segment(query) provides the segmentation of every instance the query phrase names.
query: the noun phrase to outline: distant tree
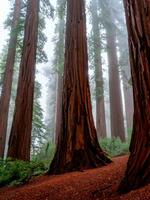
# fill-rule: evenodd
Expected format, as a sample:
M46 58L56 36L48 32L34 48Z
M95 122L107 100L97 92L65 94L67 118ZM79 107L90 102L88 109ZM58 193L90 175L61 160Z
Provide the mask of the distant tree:
M126 28L126 26L124 18L123 19L118 21L119 23L119 27L117 31L118 49L120 54L119 58L119 62L120 68L123 84L124 99L125 105L126 120L127 124L128 131L131 130L132 130L133 122L133 96L131 76L131 72L129 60L128 42ZM121 10L122 14L123 12L123 7Z
M131 70L133 87L134 103L134 111L133 130L131 142L130 147L130 154L125 175L125 176L120 185L119 190L124 193L144 185L150 182L150 101L149 97L150 87L150 30L149 22L150 16L150 7L149 0L142 1L138 0L124 0L128 33L129 38L130 56Z
M47 97L46 120L45 120L47 127L47 133L50 137L49 138L50 142L54 142L57 143L57 138L59 137L55 134L59 132L58 129L61 128L60 122L61 120L61 111L62 93L62 89L63 81L62 81L64 66L64 40L65 22L66 4L66 0L57 0L57 3L55 13L55 18L57 22L55 28L55 35L53 39L54 45L55 46L52 64L49 69L47 73L46 71L46 75L48 78Z
M9 44L6 62L5 70L3 78L2 90L0 100L0 157L3 157L4 155L5 144L6 138L7 124L8 120L9 104L11 96L11 92L13 76L13 70L14 68L16 51L17 43L18 30L17 30L19 26L19 22L21 10L21 0L16 0L14 5L13 18L11 26L11 30Z
M99 145L93 120L91 103L90 94L89 82L88 77L88 60L87 53L86 30L86 26L85 11L84 0L67 0L67 20L66 33L65 56L65 62L63 83L62 106L61 128L58 134L58 142L56 152L53 160L50 167L49 172L51 174L55 174L82 169L84 169L106 165L112 161L105 155Z
M56 101L56 120L55 137L55 143L57 143L58 139L58 135L56 135L60 132L61 124L61 115L62 97L63 80L64 62L64 39L65 25L65 21L66 1L63 0L63 1L58 0L57 7L58 24L57 25L56 30L58 34L58 38L56 44L55 53L55 57L54 64L57 72L57 76Z
M56 116L56 88L57 80L55 71L52 70L50 66L45 72L46 75L48 79L47 87L46 104L46 114L45 119L46 129L46 133L48 140L47 142L54 143L55 143L55 132Z
M92 42L92 51L93 57L92 55L93 61L93 63L95 71L95 84L96 106L96 123L97 133L99 138L106 137L106 127L105 114L104 95L104 83L103 79L102 62L101 53L102 49L102 45L100 37L100 19L98 13L98 2L97 0L93 0L91 3L90 8L91 17L92 25L92 34L91 38Z
M121 92L121 84L120 79L119 66L117 54L116 34L115 18L112 11L112 1L109 0L105 1L99 0L102 11L102 15L106 18L103 21L104 26L106 30L106 34L107 52L108 57L109 77L109 90L110 106L110 110L111 130L111 136L114 137L118 137L123 141L125 141L125 134L124 123L123 110L123 106Z
M16 159L25 160L29 160L30 158L31 133L32 127L32 118L33 102L34 82L35 74L36 52L37 47L38 29L38 22L39 4L39 0L28 0L27 13L25 27L24 39L22 55L20 67L19 79L17 93L15 108L14 116L12 126L10 137L8 152L8 156Z

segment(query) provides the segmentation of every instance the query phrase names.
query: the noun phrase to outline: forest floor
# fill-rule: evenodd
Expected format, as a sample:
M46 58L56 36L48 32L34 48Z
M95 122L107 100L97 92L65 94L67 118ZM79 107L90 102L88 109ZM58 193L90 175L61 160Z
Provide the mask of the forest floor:
M120 182L123 176L125 170L128 157L127 156L118 157L113 159L113 163L105 167L83 171L84 172L78 172L68 173L63 175L51 176L43 176L32 179L29 183L22 186L16 187L6 187L0 189L0 200L150 200L150 185L121 196L117 193L117 189Z

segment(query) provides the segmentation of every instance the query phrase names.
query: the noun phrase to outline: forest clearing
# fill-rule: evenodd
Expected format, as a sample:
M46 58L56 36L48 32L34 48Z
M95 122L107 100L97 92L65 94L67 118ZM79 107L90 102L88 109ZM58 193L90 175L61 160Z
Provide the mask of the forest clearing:
M150 0L10 0L0 1L2 8L0 14L0 143L0 200L87 200L116 200L120 199L137 200L150 199Z

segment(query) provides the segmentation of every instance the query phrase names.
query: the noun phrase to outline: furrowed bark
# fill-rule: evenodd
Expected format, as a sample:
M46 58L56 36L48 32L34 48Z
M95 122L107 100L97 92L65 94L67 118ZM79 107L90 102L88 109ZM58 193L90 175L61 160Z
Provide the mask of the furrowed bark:
M125 8L127 25L128 30L130 54L131 70L133 86L134 106L134 113L133 130L131 142L130 147L130 155L126 171L125 176L120 185L119 190L124 193L137 188L146 184L150 182L150 99L149 95L150 91L150 33L150 4L149 0L142 0L144 1L136 0L124 0L124 4Z
M20 67L19 79L18 84L17 95L15 104L15 108L14 115L10 137L8 152L8 156L13 158L27 161L30 160L31 133L32 127L32 118L33 104L34 84L35 74L36 52L37 46L38 24L39 1L40 0L28 0L27 13L25 27L24 42L22 55Z
M58 134L58 142L56 152L48 173L51 174L56 174L95 167L102 166L107 164L111 162L111 161L105 154L102 150L99 145L93 120L90 93L88 75L88 64L87 49L86 32L85 9L83 0L68 0L67 13L67 26L66 35L65 58L65 63L63 84L62 105L62 109L61 128Z

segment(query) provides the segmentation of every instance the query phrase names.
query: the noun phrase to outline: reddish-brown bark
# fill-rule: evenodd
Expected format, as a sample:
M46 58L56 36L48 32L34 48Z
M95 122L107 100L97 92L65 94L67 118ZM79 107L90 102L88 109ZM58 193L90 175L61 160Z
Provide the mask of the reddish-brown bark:
M93 120L89 86L88 73L87 41L86 40L86 28L85 11L84 0L67 0L67 26L66 35L65 58L64 78L63 83L62 106L61 128L58 134L58 142L56 152L53 160L50 167L49 173L52 174L64 173L64 172L77 170L89 168L106 165L111 162L106 156L102 150L99 145Z
M106 137L106 127L105 114L104 95L104 90L103 73L102 69L101 50L101 45L99 25L99 20L97 4L97 0L93 0L91 4L91 10L92 26L93 38L94 56L95 73L96 97L96 126L98 137L98 138L102 138Z
M109 77L109 88L110 106L110 110L111 130L111 136L114 137L118 137L123 141L125 141L125 133L124 124L123 109L121 93L121 87L119 71L119 67L117 55L116 42L116 32L113 20L113 16L112 18L111 13L110 11L108 12L110 17L109 20L110 20L108 24L105 26L106 28L107 50L108 54Z
M120 186L119 190L122 192L126 192L141 186L150 182L150 99L149 95L150 91L150 33L150 0L124 0L128 32L129 38L130 56L132 79L133 84L134 106L134 114L133 131L131 143L130 148L130 155L125 176Z
M8 117L9 105L11 94L12 83L13 75L13 71L15 60L16 49L17 41L17 30L20 16L21 6L21 0L17 0L15 1L14 10L13 19L11 27L11 32L10 36L9 45L6 63L4 76L2 88L2 91L0 99L0 157L3 157L4 155L5 143L6 139L7 125Z
M37 46L38 24L38 18L39 4L39 0L28 0L27 13L25 27L24 42L22 55L20 67L19 79L17 93L15 109L10 138L8 152L8 156L16 159L25 160L29 160L30 158L31 133L32 125L32 116L33 104L34 82L35 74L36 52Z

